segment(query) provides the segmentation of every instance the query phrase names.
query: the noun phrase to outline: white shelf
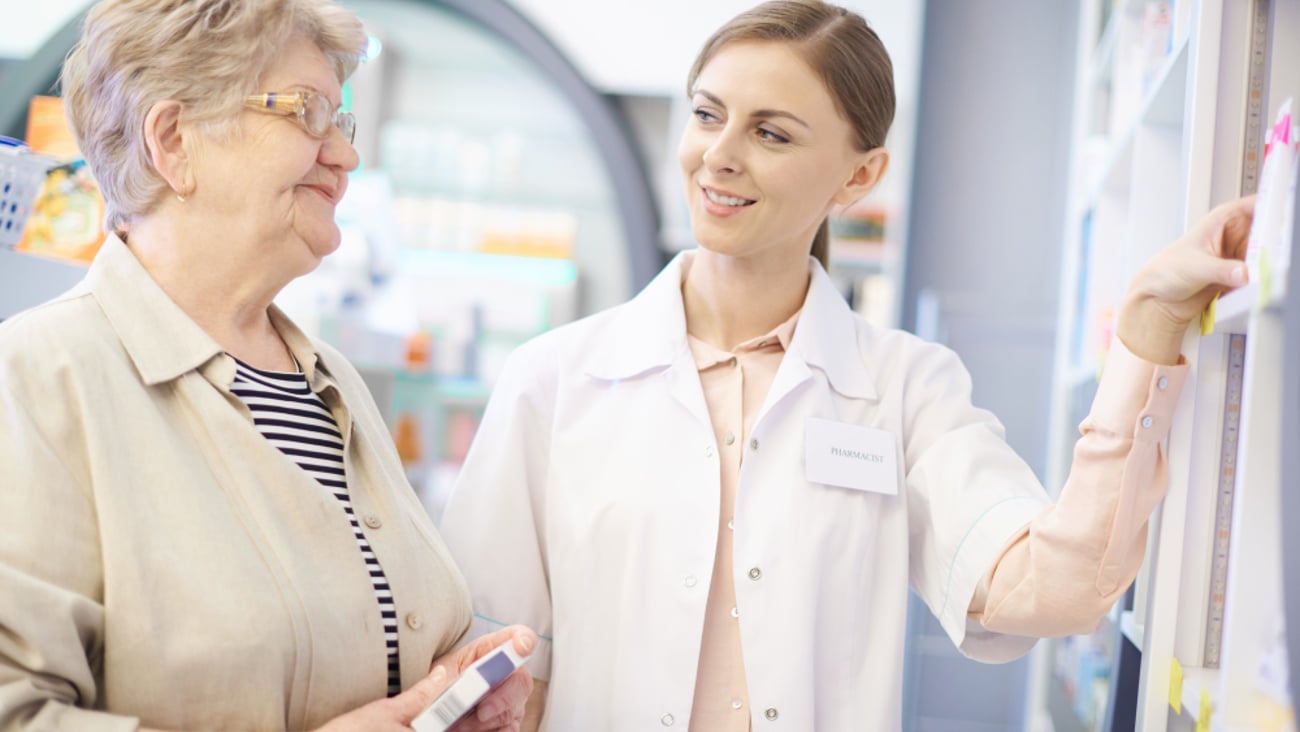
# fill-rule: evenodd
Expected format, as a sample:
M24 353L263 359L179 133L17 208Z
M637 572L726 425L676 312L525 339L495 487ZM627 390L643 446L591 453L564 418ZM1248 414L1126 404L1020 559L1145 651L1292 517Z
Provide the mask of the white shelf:
M1278 308L1285 302L1284 278L1275 277L1268 301L1260 302L1259 284L1253 282L1220 297L1215 307L1215 332L1234 333L1246 333L1252 316L1260 308Z
M1145 0L1084 0L1079 25L1081 51L1071 143L1075 167L1064 237L1061 306L1051 431L1052 477L1065 473L1081 396L1096 370L1079 363L1098 350L1105 306L1121 301L1123 284L1160 247L1179 238L1211 210L1249 184L1253 133L1273 119L1283 98L1300 95L1300 49L1276 39L1293 37L1300 26L1300 4L1256 0L1173 3L1171 52L1139 79L1136 62L1149 55L1133 49L1148 7ZM1250 727L1252 680L1260 676L1261 656L1278 645L1268 626L1281 607L1279 496L1295 476L1280 477L1279 386L1284 380L1281 353L1285 272L1220 297L1214 316L1217 338L1200 339L1190 332L1182 347L1191 369L1174 412L1166 447L1168 489L1149 522L1146 556L1135 583L1134 609L1118 615L1120 635L1140 649L1135 730L1164 732L1200 722L1202 698L1214 709L1214 729L1224 732ZM1215 541L1220 498L1232 500L1225 586L1209 588ZM1201 668L1212 623L1220 623L1217 670ZM1210 592L1223 593L1223 612L1210 616ZM1177 687L1173 658L1191 661ZM1182 717L1170 716L1170 689L1175 690ZM1225 430L1225 414L1241 419L1236 433ZM1224 457L1224 446L1235 433L1236 451ZM1223 334L1249 333L1243 346ZM1105 9L1114 6L1105 28L1097 26ZM1255 43L1266 20L1268 44ZM1277 679L1265 674L1265 687Z
M1137 619L1133 611L1123 611L1120 617L1120 628L1123 635L1131 641L1139 650L1143 650L1144 631L1144 627Z
M1182 667L1183 680L1180 698L1181 702L1181 713L1195 722L1199 722L1202 693L1208 694L1212 709L1217 705L1218 701L1216 697L1218 692L1220 671L1216 669L1193 667Z

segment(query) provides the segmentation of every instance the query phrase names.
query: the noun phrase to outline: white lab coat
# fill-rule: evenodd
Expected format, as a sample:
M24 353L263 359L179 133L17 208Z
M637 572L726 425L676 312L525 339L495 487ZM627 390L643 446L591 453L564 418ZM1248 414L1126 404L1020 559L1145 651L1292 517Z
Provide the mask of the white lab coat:
M871 326L853 313L816 261L797 328L745 447L734 514L734 582L754 730L898 730L908 586L917 591L964 654L984 661L1005 661L1027 652L1034 639L995 634L968 620L966 611L977 583L1012 537L1049 502L1038 480L1007 444L995 416L970 404L970 376L952 351L906 333ZM679 255L632 301L543 335L513 353L487 409L444 519L444 535L471 588L479 633L512 623L528 624L544 636L530 669L550 686L543 729L554 731L684 729L688 724L719 521L720 470L713 428L687 339L680 287L686 254ZM897 495L811 483L805 478L805 426L812 417L885 430L897 436Z

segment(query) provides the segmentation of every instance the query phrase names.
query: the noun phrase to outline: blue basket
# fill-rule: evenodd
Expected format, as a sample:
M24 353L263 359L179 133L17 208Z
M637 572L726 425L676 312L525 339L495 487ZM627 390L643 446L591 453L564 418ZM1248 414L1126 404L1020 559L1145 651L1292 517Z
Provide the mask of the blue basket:
M52 162L48 158L31 152L25 144L12 138L0 136L0 246L13 247L21 240L24 228Z

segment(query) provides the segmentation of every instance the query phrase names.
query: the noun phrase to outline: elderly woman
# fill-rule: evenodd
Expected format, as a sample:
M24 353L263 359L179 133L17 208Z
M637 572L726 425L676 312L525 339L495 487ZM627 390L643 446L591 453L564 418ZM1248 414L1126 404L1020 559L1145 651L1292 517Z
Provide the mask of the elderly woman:
M340 244L333 212L357 163L351 115L338 112L342 82L356 66L367 41L359 19L328 0L106 0L89 11L82 40L65 63L63 84L71 123L105 196L110 237L79 287L0 326L0 729L403 729L461 669L501 642L529 654L537 639L527 628L512 627L455 650L471 624L465 584L408 484L379 413L356 371L334 350L307 337L271 303L283 286L314 268ZM532 682L521 669L457 729L516 729Z

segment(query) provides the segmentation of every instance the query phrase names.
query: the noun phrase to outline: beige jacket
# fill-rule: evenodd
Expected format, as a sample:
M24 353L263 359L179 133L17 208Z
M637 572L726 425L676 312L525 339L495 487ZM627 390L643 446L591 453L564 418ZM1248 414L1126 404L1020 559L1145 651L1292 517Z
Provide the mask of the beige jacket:
M387 660L378 605L352 532L337 500L261 436L241 402L230 393L234 361L165 295L122 242L108 240L82 283L63 296L0 324L0 730L129 730L139 725L168 729L309 729L385 694ZM387 430L359 375L336 351L305 336L273 307L272 320L341 427L352 504L392 587L399 620L403 687L427 673L431 660L452 648L470 626L467 587L407 482Z

